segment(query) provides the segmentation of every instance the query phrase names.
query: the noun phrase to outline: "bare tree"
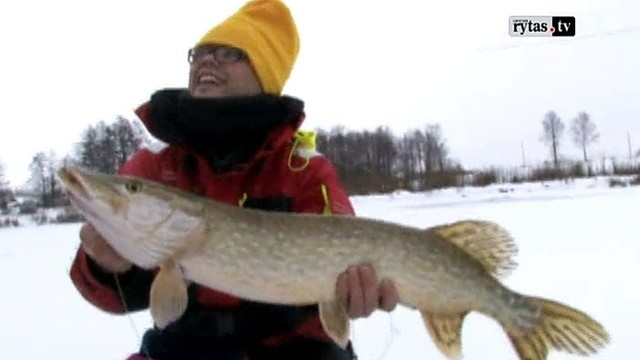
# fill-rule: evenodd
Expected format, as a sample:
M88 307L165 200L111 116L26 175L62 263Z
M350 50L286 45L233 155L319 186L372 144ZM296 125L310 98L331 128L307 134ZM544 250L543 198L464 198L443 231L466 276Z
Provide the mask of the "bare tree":
M120 166L145 143L149 143L144 131L138 123L133 123L122 116L118 116L115 122L111 124L101 121L94 126L89 126L84 132L76 150L77 162L83 166L91 169L106 173L115 173Z
M391 131L388 127L378 127L373 137L372 151L375 170L379 175L386 179L391 179L394 175L394 165L397 154L396 144L393 133Z
M144 134L140 128L134 125L139 123L133 123L124 117L122 116L118 116L115 123L111 126L114 130L114 134L117 146L117 150L118 166L127 161L129 157L139 149L145 141Z
M32 161L29 166L31 173L31 178L29 179L29 183L32 189L38 197L42 206L46 206L47 200L48 189L47 188L47 177L48 179L47 170L47 160L45 152L38 152L32 159Z
M416 182L424 173L424 167L423 154L421 150L423 146L425 137L421 130L413 130L404 134L402 138L397 142L397 146L399 174L404 188L415 190L419 184Z
M101 157L99 149L100 135L98 132L97 127L91 126L84 130L83 134L79 143L77 144L76 153L77 162L82 166L91 169L98 170L100 166Z
M554 166L556 169L559 168L559 149L561 140L564 130L564 125L562 121L554 111L550 111L545 114L543 122L543 134L541 140L550 147L553 159Z
M353 161L349 156L350 146L348 139L348 135L344 127L338 126L333 128L329 131L317 130L317 137L316 141L319 152L323 153L327 158L331 159L342 181L348 186L349 178L351 174L350 167Z
M405 188L415 189L417 187L423 189L430 188L435 183L443 179L447 180L445 174L451 170L457 171L458 170L449 157L449 153L440 124L429 124L422 130L416 129L406 132L403 137L396 142L397 150L396 160L398 169L397 173L400 177L399 182Z
M0 160L0 190L8 186L8 184L5 178L5 172L4 165Z
M0 211L5 211L10 201L12 201L14 196L12 190L10 189L9 184L5 177L5 173L4 166L2 162L0 162Z
M587 150L589 145L598 141L600 134L596 130L596 126L589 116L586 112L580 112L577 117L572 120L571 130L574 143L582 150L584 162L588 162L588 157Z
M436 170L440 172L445 171L448 154L448 149L442 133L442 127L438 124L426 126L425 137L427 145L428 153L426 154L429 159L430 166L428 171L432 171Z
M342 127L334 127L329 132L319 131L317 139L318 150L333 161L336 168L339 173L344 177L348 166L348 151L346 141L346 130Z
M58 162L56 154L51 150L48 154L44 152L39 152L35 154L29 166L31 172L31 176L29 183L32 189L39 199L41 206L46 207L59 206L64 198L61 187L59 186L57 176Z

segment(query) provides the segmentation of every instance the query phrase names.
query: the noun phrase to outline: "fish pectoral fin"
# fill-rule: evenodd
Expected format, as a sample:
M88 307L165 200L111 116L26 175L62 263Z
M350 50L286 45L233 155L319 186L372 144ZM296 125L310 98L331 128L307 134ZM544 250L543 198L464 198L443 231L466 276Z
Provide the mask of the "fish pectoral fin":
M433 314L426 311L421 311L422 318L429 333L439 350L449 359L461 359L461 331L464 318L468 312L453 314Z
M346 311L337 301L327 301L319 304L319 315L323 327L328 336L337 344L345 350L349 342L350 330L350 321Z
M161 329L180 318L186 310L188 300L187 285L182 276L182 273L178 265L171 261L161 264L159 272L154 279L151 287L150 298L150 311L156 325Z

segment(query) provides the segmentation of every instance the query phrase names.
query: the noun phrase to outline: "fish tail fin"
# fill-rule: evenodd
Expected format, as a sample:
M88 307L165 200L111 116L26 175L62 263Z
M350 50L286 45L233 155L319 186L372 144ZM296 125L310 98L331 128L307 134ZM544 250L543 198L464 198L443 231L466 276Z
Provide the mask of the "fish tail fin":
M609 335L602 325L583 312L568 306L551 300L532 297L523 297L527 303L537 309L537 317L533 320L524 318L520 326L512 324L502 324L520 359L533 360L543 360L547 358L548 351L552 349L585 356L594 354L609 341Z

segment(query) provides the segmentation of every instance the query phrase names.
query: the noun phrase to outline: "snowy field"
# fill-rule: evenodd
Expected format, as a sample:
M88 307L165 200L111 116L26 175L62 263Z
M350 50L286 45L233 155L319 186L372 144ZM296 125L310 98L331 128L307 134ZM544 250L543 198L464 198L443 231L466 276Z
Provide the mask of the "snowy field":
M519 248L518 267L504 282L514 290L565 302L590 314L605 325L612 337L611 344L592 359L637 359L640 316L640 290L637 279L640 273L639 239L640 187L608 188L605 181L588 180L572 183L529 184L513 186L494 186L481 189L454 189L428 193L354 197L353 201L359 216L384 219L419 227L472 218L496 221L511 231ZM67 225L30 226L0 230L0 359L123 359L138 348L141 334L150 323L150 315L146 312L128 316L113 316L103 313L84 302L72 286L68 276L69 267L78 243L79 224ZM445 359L437 351L422 324L417 312L404 308L399 308L391 314L376 313L368 319L355 321L352 334L360 359ZM464 323L462 339L464 359L516 359L507 337L492 319L473 312ZM548 359L577 359L581 357L552 352Z

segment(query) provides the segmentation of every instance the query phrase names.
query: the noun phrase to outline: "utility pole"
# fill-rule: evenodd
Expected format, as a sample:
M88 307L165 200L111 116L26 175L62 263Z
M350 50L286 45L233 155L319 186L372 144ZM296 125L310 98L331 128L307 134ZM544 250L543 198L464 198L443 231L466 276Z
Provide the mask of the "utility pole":
M525 143L521 142L521 146L522 160L522 167L525 168L526 168L526 160L525 155L524 144Z
M633 154L631 141L630 132L628 132L627 135L628 144L629 160L632 161L633 161Z

